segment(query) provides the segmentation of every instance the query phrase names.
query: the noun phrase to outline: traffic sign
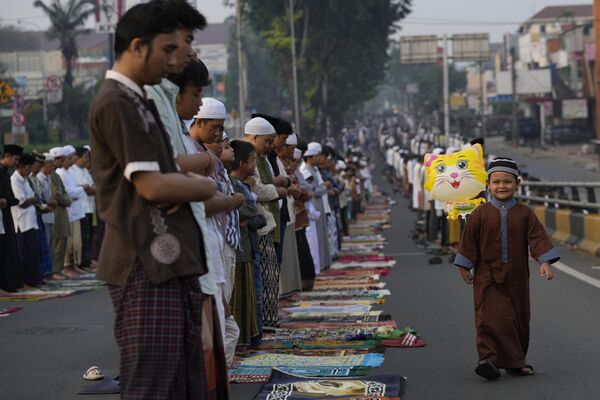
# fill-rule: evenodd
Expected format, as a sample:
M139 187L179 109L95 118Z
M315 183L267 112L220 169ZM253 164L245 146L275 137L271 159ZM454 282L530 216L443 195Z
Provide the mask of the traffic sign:
M115 33L116 25L120 16L122 15L124 6L124 0L97 0L98 5L96 15L96 22L97 20L96 29L98 33Z
M0 104L6 104L10 102L15 94L15 92L11 85L9 84L5 81L0 81Z
M24 125L25 123L25 117L22 113L18 112L13 112L12 117L12 126L15 127L20 127Z
M62 89L62 85L63 85L61 76L56 75L49 75L47 79L46 84L47 90L50 91L58 91Z

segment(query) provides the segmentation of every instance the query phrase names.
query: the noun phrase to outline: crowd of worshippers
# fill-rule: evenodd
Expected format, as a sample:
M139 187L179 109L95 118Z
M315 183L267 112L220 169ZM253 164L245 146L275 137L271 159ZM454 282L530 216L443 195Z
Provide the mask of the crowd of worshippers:
M278 327L278 299L311 288L316 274L330 265L338 254L341 239L348 231L349 221L362 210L372 188L369 161L353 142L352 151L339 154L333 146L300 139L287 120L257 113L243 125L238 139L226 134L227 105L212 97L202 97L203 90L211 84L209 71L192 48L194 32L205 28L205 18L185 0L153 0L133 6L118 21L115 34L115 65L107 73L91 105L89 116L92 174L95 184L98 219L105 222L96 277L107 283L115 312L115 334L120 356L120 390L122 398L179 398L228 399L226 369L232 362L236 347L258 345L264 330Z
M90 146L75 148L70 145L52 148L46 153L37 152L25 153L23 148L17 145L9 144L4 146L3 153L0 163L0 231L0 289L4 292L13 292L37 288L49 280L63 280L68 277L75 277L95 271L103 229L101 221L97 217L95 203L95 188L90 169Z

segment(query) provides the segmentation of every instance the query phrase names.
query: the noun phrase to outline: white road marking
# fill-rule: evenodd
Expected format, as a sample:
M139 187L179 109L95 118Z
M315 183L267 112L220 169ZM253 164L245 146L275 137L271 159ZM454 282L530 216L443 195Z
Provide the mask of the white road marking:
M587 275L580 272L568 266L561 262L555 262L552 266L558 270L593 286L600 289L600 280Z
M600 269L600 266L592 266L591 269Z

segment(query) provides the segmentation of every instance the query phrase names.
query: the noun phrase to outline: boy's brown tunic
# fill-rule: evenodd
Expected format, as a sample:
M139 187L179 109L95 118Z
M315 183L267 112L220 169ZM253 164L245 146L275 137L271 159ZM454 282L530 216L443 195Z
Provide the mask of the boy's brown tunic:
M529 298L529 254L540 263L557 261L559 256L543 226L529 207L514 200L503 202L493 200L477 208L471 215L463 232L455 264L467 268L474 268L474 285L475 319L479 359L489 359L501 368L519 368L524 366L529 340L530 303Z

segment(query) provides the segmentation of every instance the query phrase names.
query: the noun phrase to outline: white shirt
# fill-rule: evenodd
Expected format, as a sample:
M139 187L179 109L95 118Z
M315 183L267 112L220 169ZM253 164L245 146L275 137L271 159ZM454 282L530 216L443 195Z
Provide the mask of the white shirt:
M69 196L73 200L70 207L68 207L69 222L73 222L81 219L85 217L82 203L84 198L87 196L82 187L77 184L75 179L70 171L63 168L57 168L56 173L60 176L66 191Z
M35 178L40 182L40 186L42 190L42 202L46 204L51 200L51 189L49 179L49 177L45 175L40 171ZM46 213L41 215L42 219L45 224L54 224L54 211Z
M74 165L67 170L73 177L76 184L81 187L85 185L93 186L94 184L93 180L87 169ZM82 207L84 214L92 214L94 211L94 206L95 204L93 195L87 195L87 194L81 198Z
M15 198L19 200L19 205L11 207L11 211L14 222L15 232L25 232L34 229L39 229L37 222L37 218L35 206L31 205L25 208L20 207L26 200L36 196L26 177L22 177L16 170L11 177L11 185Z

